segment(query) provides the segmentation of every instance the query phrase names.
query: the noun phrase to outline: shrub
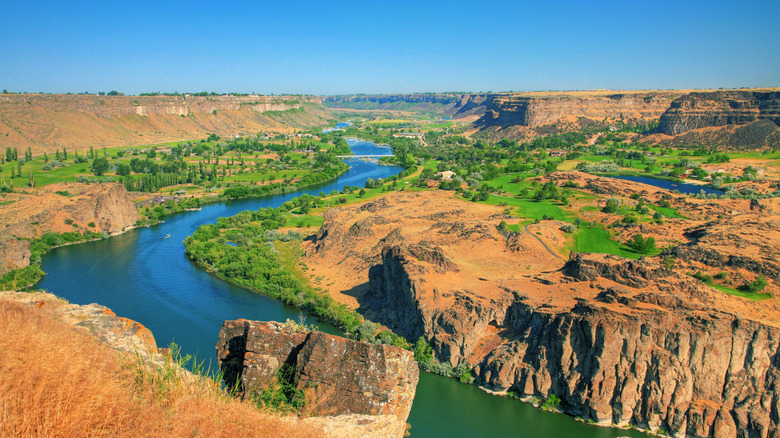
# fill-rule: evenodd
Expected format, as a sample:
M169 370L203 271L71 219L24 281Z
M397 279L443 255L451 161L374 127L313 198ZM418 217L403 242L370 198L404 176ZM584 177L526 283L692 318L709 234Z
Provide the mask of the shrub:
M550 411L558 409L562 400L555 394L550 394L541 406L542 410Z
M742 291L751 292L759 292L765 288L768 284L767 280L766 280L765 276L761 275L753 282L747 282L737 288Z
M636 234L627 244L631 249L639 253L647 253L655 249L656 245L655 239L653 237L649 237L646 239L640 234Z
M577 227L571 224L563 224L560 229L564 232L567 233L573 233L577 231Z
M602 209L603 212L608 213L613 213L617 212L621 204L620 198L610 197L606 202L605 206Z

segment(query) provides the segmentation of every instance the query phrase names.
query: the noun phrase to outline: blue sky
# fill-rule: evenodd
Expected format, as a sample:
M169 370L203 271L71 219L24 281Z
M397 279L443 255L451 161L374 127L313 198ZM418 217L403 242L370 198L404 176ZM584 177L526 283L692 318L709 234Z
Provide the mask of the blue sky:
M154 91L193 91L330 94L459 91L518 91L595 89L661 89L780 86L780 1L602 1L525 2L521 1L329 2L288 1L259 2L199 1L10 1L3 6L4 23L0 28L0 90L35 92L91 92L116 90L131 94Z

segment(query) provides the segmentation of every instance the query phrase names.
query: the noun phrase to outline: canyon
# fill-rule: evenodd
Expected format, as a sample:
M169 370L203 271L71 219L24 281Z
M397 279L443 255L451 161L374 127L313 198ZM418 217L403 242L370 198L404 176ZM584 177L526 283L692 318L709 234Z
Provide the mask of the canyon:
M107 236L117 234L135 226L138 216L132 198L121 183L104 183L89 185L78 183L58 183L39 188L20 188L3 199L12 201L0 210L0 274L15 269L22 268L30 264L30 240L39 238L47 233L80 232L85 231L103 233Z
M666 267L661 256L632 260L610 255L571 252L567 259L561 251L566 239L555 220L528 226L530 232L501 232L499 222L514 223L499 207L465 203L440 192L396 193L359 205L327 211L322 227L307 247L307 260L314 274L333 280L334 298L358 308L361 313L414 340L421 336L432 345L436 359L454 367L464 364L473 371L477 384L490 391L529 400L559 397L565 411L604 425L633 425L653 431L663 430L675 436L773 436L780 431L775 413L780 407L777 393L780 310L775 300L756 302L725 294L685 274L685 270ZM759 235L778 220L773 213L749 210L746 200L743 212L722 229L705 224L706 231L680 231L692 239L676 251L720 252L723 232L741 236L741 252L759 259L754 262L724 253L720 259L703 257L698 260L714 269L733 263L732 268L773 275L772 265L761 266L761 260L774 250L767 248L752 253L750 248L764 248Z
M80 149L145 145L171 141L192 140L206 137L212 133L222 136L253 135L264 132L290 133L296 129L326 125L330 117L320 104L320 99L312 96L195 96L189 95L167 96L116 96L41 94L0 94L0 145L14 147L23 150L30 148L35 155L64 148L71 150Z

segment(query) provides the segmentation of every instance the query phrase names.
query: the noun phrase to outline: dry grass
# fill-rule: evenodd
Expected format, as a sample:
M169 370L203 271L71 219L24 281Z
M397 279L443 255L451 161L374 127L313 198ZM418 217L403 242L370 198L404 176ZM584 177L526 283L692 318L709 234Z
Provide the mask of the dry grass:
M303 427L297 422L264 412L251 405L226 396L213 381L183 373L173 364L157 368L137 358L122 357L87 333L55 319L48 311L13 302L0 302L0 436L50 437L145 436L262 436L307 437L324 435L322 430Z

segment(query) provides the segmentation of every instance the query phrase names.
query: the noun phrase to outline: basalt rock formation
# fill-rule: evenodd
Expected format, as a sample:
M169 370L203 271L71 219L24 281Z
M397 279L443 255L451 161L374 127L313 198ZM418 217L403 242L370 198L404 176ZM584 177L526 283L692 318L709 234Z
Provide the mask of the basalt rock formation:
M254 134L265 131L290 132L292 128L327 124L327 115L318 98L309 96L126 96L4 94L0 96L0 135L8 146L16 147L21 151L30 147L34 154L49 152L65 147L70 150L94 147L113 147L152 144L168 141L204 138L211 132L224 136L239 134Z
M713 91L711 92L693 92L675 99L660 118L659 131L669 135L676 135L690 130L728 125L742 125L759 120L768 120L780 126L780 92L776 91L767 92L751 91Z
M417 263L393 250L385 249L383 268L370 278L373 285L385 299L384 304L398 318L406 318L405 328L429 327L437 357L455 364L465 361L474 367L479 383L495 392L511 391L523 398L559 396L569 411L603 424L633 424L653 430L660 428L680 436L774 436L779 433L777 413L780 408L778 392L780 332L776 324L751 318L754 305L714 291L694 280L675 274L652 262L624 260L617 257L575 254L558 273L546 276L535 289L508 289L503 298L488 302L461 293L456 305L445 309L427 307L435 301L436 287L417 276Z
M130 319L118 316L110 309L98 304L79 305L70 303L52 294L41 292L24 293L23 292L0 292L0 301L9 301L20 302L34 306L39 309L45 308L62 320L76 327L88 330L93 336L113 349L127 353L136 354L159 361L162 357L158 355L158 347L151 331L141 324Z
M780 280L780 264L777 259L780 249L780 216L776 213L779 202L771 199L761 202L752 200L749 212L705 223L688 229L685 234L689 242L666 249L661 256L672 256L684 262L698 262L707 267L721 270L726 269L746 270L755 276L762 275L775 280Z
M480 129L495 128L501 129L513 126L536 127L552 124L561 121L576 121L581 118L601 121L605 119L614 120L629 120L646 121L657 120L668 107L670 103L680 93L643 92L645 93L632 93L604 95L595 94L589 95L585 93L568 95L564 93L553 95L510 94L497 96L490 103L484 116L475 123Z
M500 233L496 226L503 216L487 212L487 206L459 203L441 193L395 194L365 204L331 210L313 242L309 258L320 276L322 267L334 263L364 274L370 280L366 291L358 298L359 310L413 340L422 335L432 346L436 360L453 366L468 365L480 386L495 392L511 392L525 399L544 399L554 394L562 400L562 409L603 424L633 425L655 431L661 429L677 436L777 436L780 406L777 383L780 376L780 307L775 300L756 302L724 294L685 274L668 269L659 259L631 260L609 255L573 253L567 261L550 256L534 236L542 238L555 249L552 220L529 226L530 233L518 232ZM743 236L754 235L768 232L759 226Z
M225 322L220 332L217 351L226 384L230 387L238 386L245 397L263 390L280 378L287 379L306 395L308 412L318 415L335 415L348 414L393 416L403 425L408 417L419 377L419 372L411 352L396 347L359 342L317 331L301 331L291 325L269 322L235 320ZM398 436L402 436L405 428L401 426Z
M474 115L481 116L485 111L486 107L496 95L490 94L411 94L407 95L367 95L333 96L325 97L322 102L325 106L332 108L345 108L393 110L429 111L452 117L456 119Z
M49 185L37 190L30 189L13 194L19 199L14 202L0 207L0 273L27 266L30 262L30 245L28 239L38 238L49 232L87 231L111 234L117 234L135 225L138 218L136 210L132 200L122 184L108 183L89 185L77 183L61 183Z

